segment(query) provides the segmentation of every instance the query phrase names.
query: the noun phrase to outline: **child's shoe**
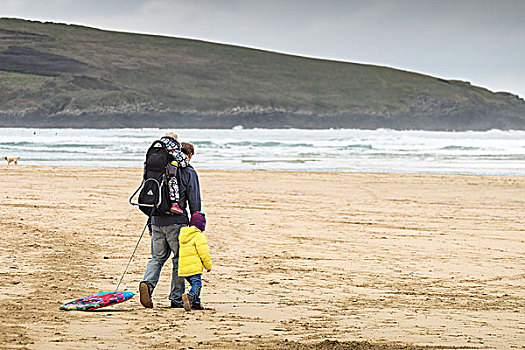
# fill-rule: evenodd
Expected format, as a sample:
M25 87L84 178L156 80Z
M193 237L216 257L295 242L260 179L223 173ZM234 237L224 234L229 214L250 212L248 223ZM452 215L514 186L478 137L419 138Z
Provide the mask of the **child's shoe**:
M201 303L192 303L191 308L193 310L205 310L205 308L203 307Z
M191 311L191 307L193 302L194 297L193 296L186 293L182 295L182 298L185 311Z
M178 214L182 214L183 212L181 208L180 208L178 204L174 203L174 205L173 203L170 209L170 212Z

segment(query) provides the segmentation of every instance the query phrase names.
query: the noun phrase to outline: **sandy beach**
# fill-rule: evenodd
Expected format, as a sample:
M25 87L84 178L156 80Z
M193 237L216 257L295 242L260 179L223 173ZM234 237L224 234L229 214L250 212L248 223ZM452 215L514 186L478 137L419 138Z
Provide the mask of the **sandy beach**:
M136 296L129 301L94 312L68 312L58 310L62 303L97 292L114 290L139 237L146 218L137 208L128 205L128 197L140 183L141 169L10 166L0 166L0 220L2 236L0 243L0 348L29 349L333 349L458 348L506 349L525 348L525 177L409 174L311 173L256 171L200 171L203 207L208 219L207 234L215 269L203 275L202 301L209 310L188 313L168 306L171 260L166 265L154 295L154 309L144 309ZM120 289L136 293L150 255L147 233L141 242Z

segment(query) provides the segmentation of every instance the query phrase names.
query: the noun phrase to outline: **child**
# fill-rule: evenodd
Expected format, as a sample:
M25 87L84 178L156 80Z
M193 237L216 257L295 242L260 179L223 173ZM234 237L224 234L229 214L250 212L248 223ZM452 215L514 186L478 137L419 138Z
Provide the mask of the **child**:
M212 269L211 259L207 243L206 236L203 232L205 229L206 221L204 213L196 212L193 213L188 227L181 228L179 235L179 249L178 272L178 276L183 277L190 283L191 287L190 291L182 295L185 311L191 311L191 309L203 310L200 298L200 293L202 286L202 282L201 278L204 266L208 272Z
M189 164L189 160L186 154L181 151L181 146L177 139L178 138L176 134L172 132L167 132L160 140L164 143L168 151L174 160L170 164L176 167L178 166L185 167ZM168 182L170 199L172 203L170 210L173 213L180 214L184 211L178 206L179 196L179 188L176 176L176 169L170 172L170 177Z

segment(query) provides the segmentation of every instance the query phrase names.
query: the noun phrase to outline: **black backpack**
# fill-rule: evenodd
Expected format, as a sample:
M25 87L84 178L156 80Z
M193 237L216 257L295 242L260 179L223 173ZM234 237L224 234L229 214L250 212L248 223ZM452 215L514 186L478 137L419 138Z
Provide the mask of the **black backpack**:
M144 163L143 179L141 184L129 199L130 204L134 205L138 205L140 210L148 216L159 215L170 212L171 203L169 195L167 166L173 160L166 148L165 144L159 140L155 140L149 148L146 154L146 159ZM137 193L139 193L137 202L135 204L132 200Z

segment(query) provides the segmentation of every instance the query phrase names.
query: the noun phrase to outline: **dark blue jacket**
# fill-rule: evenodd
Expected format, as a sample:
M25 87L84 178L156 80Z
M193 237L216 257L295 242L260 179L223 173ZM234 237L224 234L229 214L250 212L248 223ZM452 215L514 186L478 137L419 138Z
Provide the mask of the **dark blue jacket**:
M190 215L197 211L201 211L201 201L199 180L197 173L190 164L186 167L180 168L180 175L178 183L179 189L179 194L180 198L178 203L183 212L182 214L167 214L156 216L152 216L151 221L151 225L161 226L165 226L173 224L189 224L189 218L187 209L189 208Z

